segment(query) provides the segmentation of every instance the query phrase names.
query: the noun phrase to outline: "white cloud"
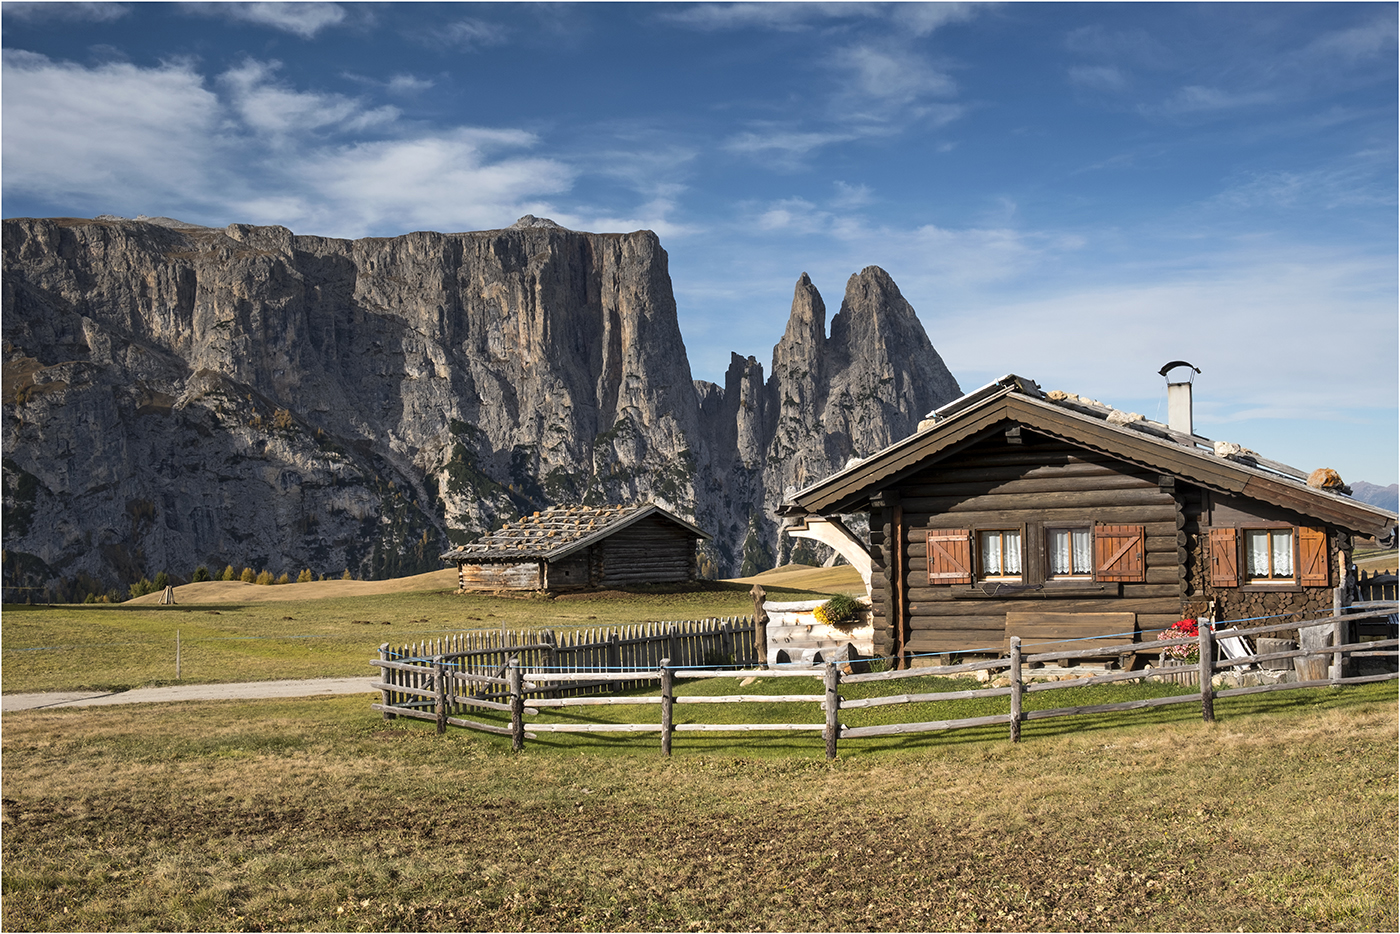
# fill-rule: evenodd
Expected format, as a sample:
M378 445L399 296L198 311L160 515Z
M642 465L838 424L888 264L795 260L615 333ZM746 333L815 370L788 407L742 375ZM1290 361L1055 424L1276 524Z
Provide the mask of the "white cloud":
M4 18L13 18L29 23L58 22L109 22L117 20L130 12L129 4L122 3L98 2L5 2L2 8Z
M186 3L179 5L189 12L267 27L294 34L309 40L323 29L341 24L346 18L346 11L340 4L325 2L220 2L216 3Z
M661 20L706 31L763 27L782 30L808 29L814 23L836 18L857 17L872 17L884 14L883 5L868 3L829 3L760 2L756 3L702 3L675 10L667 10L660 15Z
M125 62L86 67L14 49L3 56L4 178L6 192L36 195L96 213L167 215L216 225L235 221L284 224L302 232L355 236L421 226L457 230L505 225L524 213L547 214L552 206L541 198L569 190L576 171L558 160L518 155L538 142L533 135L520 130L459 127L428 131L402 125L394 108L374 107L339 95L304 92L272 82L275 65L250 60L224 74L211 89L188 61L147 70Z
M206 188L210 181L206 164L224 148L218 101L189 63L171 63L151 70L120 62L88 68L20 50L7 50L3 56L4 180L6 188L63 197L82 196L97 203L125 192L142 191L156 201Z
M500 25L473 18L465 18L434 29L431 33L421 33L420 37L432 45L451 47L469 51L485 47L503 44L508 39L508 31Z
M358 231L431 227L452 230L491 228L509 223L524 213L548 214L550 206L538 197L569 190L574 172L554 159L498 156L499 151L529 147L536 140L524 131L461 129L407 139L357 143L307 153L288 173L291 190L301 198L283 219L257 218L263 222L325 224L332 223Z
M298 91L273 83L274 76L280 64L276 62L261 62L250 59L220 76L219 81L228 89L230 102L245 126L280 144L288 137L327 128L349 131L364 130L391 124L398 118L398 109L391 107L366 108L362 103L341 95Z
M995 4L984 3L934 2L895 3L892 10L892 19L915 35L921 37L929 35L937 29L950 23L967 21Z
M659 17L665 21L707 31L760 28L790 31L809 29L834 20L865 20L888 19L905 32L922 37L949 23L969 20L991 5L953 2L885 3L857 2L743 2L739 3L702 3L664 12Z

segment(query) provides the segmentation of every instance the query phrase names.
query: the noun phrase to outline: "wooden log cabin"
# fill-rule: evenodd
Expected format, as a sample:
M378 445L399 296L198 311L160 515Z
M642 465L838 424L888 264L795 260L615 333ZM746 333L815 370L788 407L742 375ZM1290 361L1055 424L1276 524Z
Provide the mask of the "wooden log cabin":
M571 591L694 581L697 576L697 543L711 536L690 523L651 503L633 506L552 507L516 521L441 556L444 561L457 565L460 591L536 590Z
M1062 392L1043 393L1035 383L1012 374L932 412L915 434L786 499L780 511L798 535L811 523L868 510L870 524L868 551L876 653L905 665L929 663L938 656L1005 654L1011 635L1020 635L1028 653L1102 646L1106 657L1131 662L1136 653L1123 647L1146 642L1183 617L1239 620L1293 613L1329 613L1349 570L1352 535L1395 536L1396 514L1350 499L1335 474L1332 490L1309 486L1308 475L1230 444L1218 444L1194 434L1187 425L1164 425Z

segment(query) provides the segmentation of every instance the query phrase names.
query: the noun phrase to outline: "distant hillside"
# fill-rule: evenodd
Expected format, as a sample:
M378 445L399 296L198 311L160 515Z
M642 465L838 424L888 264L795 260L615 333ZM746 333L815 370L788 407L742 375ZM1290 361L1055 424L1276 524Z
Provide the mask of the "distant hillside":
M1351 484L1354 499L1395 512L1400 512L1400 484L1393 484L1384 487L1363 481L1358 481Z

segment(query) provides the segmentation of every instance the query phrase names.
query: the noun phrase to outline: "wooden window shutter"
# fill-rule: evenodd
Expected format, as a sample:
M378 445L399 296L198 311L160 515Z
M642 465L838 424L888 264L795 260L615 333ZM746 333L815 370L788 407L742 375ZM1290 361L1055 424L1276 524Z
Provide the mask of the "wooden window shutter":
M1210 584L1219 587L1237 587L1239 583L1238 562L1237 529L1232 528L1211 528L1210 533Z
M1100 525L1095 527L1094 544L1095 580L1102 581L1141 582L1145 580L1145 526Z
M1327 587L1331 584L1328 538L1325 530L1302 527L1298 529L1298 544L1300 584L1306 587Z
M930 585L943 584L972 583L972 565L971 531L966 529L946 530L928 530L927 535L927 562Z

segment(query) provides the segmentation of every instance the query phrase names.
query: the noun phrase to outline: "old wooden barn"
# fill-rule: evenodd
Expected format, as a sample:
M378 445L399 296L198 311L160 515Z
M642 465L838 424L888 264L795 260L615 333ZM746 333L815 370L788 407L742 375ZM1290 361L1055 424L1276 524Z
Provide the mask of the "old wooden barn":
M456 564L461 591L525 590L565 591L692 581L697 577L697 543L710 537L703 530L649 502L636 506L553 507L510 523L476 541L442 554L443 561Z
M1189 394L1183 421L1171 399L1172 425L1165 425L1063 392L1044 393L1031 381L1011 375L939 408L915 434L788 498L781 509L796 534L809 535L827 518L869 511L869 542L852 543L870 563L876 654L908 660L940 654L1000 654L1015 634L1029 645L1104 636L1074 648L1142 643L1183 617L1236 620L1300 612L1323 614L1333 609L1334 588L1346 580L1353 535L1393 536L1396 514L1350 499L1331 470L1328 490L1309 486L1308 475L1231 444L1210 442L1191 431Z

